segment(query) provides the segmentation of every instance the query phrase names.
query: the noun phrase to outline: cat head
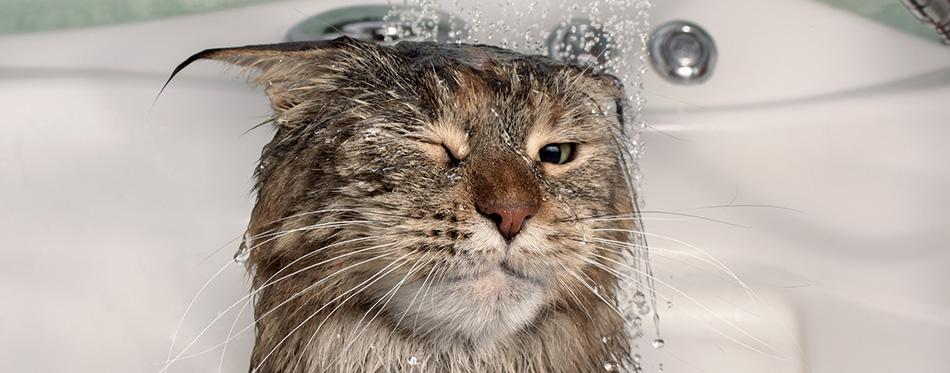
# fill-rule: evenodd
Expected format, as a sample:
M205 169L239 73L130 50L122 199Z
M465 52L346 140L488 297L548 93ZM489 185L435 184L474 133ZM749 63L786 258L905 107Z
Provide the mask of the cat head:
M267 45L207 50L188 59L175 72L198 59L213 59L244 67L252 84L264 86L273 108L274 138L263 150L257 177L258 199L250 222L247 242L257 295L258 345L269 339L272 346L299 330L304 341L351 312L360 324L380 323L411 341L436 345L499 346L512 341L546 322L589 324L589 342L600 345L604 334L622 339L622 321L615 310L616 262L635 224L623 129L623 91L616 78L538 56L526 56L491 46L402 43L392 48L341 37L333 41ZM602 356L618 346L595 347Z

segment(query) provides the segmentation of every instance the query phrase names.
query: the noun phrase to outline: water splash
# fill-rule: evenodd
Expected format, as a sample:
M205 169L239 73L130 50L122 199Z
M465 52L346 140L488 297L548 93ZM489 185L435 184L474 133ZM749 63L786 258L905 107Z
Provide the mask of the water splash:
M511 0L480 1L444 0L404 0L398 3L390 1L391 5L414 8L412 12L394 10L390 15L411 24L410 28L415 35L428 35L430 40L438 32L433 27L435 15L442 11L465 21L463 30L453 30L451 43L491 44L528 54L540 54L568 60L571 54L587 54L587 58L576 59L577 63L611 74L618 78L627 90L624 105L619 108L601 108L606 116L621 110L624 119L615 132L621 142L618 156L625 160L627 185L630 200L635 202L634 211L638 211L643 202L640 188L641 176L638 163L645 150L643 143L639 138L646 125L642 115L646 99L643 95L648 64L647 44L649 37L649 11L652 7L651 0L598 0L582 3L565 0L530 0L519 2ZM643 234L631 233L628 239L634 249L626 250L621 267L615 268L625 277L632 280L632 287L616 292L618 307L624 315L633 336L644 336L642 318L652 314L655 339L646 343L661 342L657 300L647 247L647 240ZM570 46L550 52L556 30L566 30L573 33ZM574 216L569 205L562 201L559 191L548 188L552 195ZM637 231L643 231L643 224L638 218L634 223ZM510 147L510 140L504 133L501 139ZM638 363L635 370L641 371ZM493 113L501 120L499 113Z

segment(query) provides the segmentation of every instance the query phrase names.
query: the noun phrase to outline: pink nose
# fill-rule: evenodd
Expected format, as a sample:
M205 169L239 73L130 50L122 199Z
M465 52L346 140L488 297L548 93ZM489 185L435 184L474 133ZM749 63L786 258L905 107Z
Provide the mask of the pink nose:
M527 205L515 206L499 204L495 204L486 208L481 212L484 214L494 221L495 221L500 232L505 238L509 240L519 233L524 221L532 216L536 215L538 211L534 206Z

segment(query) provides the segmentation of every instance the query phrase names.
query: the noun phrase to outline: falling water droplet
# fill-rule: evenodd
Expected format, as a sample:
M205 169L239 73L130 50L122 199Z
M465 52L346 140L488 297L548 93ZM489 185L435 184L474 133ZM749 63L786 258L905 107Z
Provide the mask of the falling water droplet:
M646 302L645 294L641 291L637 291L633 298L633 301L638 305L636 306L641 306L646 303Z
M659 363L658 368L658 372L661 373L664 371L664 368L662 363Z
M362 136L365 139L372 139L378 137L380 132L378 129L374 128L370 128L363 131Z
M445 173L446 180L446 184L450 186L452 186L456 184L461 178L461 176L456 172L454 172L450 171Z
M612 371L617 371L618 367L617 363L613 361L606 361L603 366L605 371L614 372Z
M642 326L642 318L641 318L638 316L634 318L633 323L634 325L638 327Z
M251 238L248 232L246 232L237 252L235 254L233 258L236 263L242 266L246 264L249 258L250 254Z
M419 359L415 356L410 356L407 361L410 366L414 366L419 364L420 363Z
M633 360L636 364L637 363L641 360L641 355L637 354L634 354L633 356Z
M661 349L665 344L664 340L659 338L658 338L654 340L653 343L654 348L659 349Z
M602 337L602 342L605 344L609 343L612 337L605 335L603 336Z
M666 304L667 308L670 309L674 306L673 305L672 301L668 301Z

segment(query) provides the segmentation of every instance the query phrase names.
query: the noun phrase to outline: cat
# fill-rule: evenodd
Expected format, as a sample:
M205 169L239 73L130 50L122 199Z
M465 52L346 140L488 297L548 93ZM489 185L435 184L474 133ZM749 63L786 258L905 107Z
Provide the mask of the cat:
M274 139L264 147L256 175L257 198L243 246L248 250L255 300L256 339L250 363L251 372L588 372L632 369L630 336L616 302L622 257L639 229L639 217L631 185L624 129L623 85L614 77L540 56L529 56L486 45L403 42L391 47L344 37L330 41L286 43L205 50L187 59L174 70L172 77L194 61L212 59L243 67L251 84L265 86L273 111Z

